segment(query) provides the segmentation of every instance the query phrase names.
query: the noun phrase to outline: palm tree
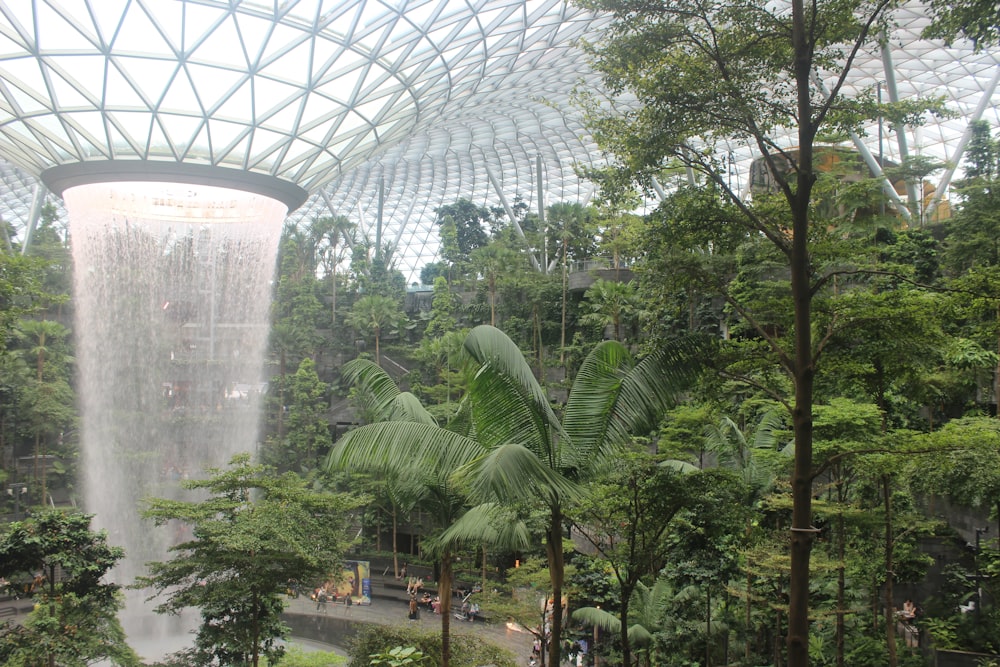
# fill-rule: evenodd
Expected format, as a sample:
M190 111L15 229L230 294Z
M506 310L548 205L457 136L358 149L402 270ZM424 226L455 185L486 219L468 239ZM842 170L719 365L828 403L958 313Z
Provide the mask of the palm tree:
M492 523L482 521L487 508L480 508L466 524L459 521L467 509L467 499L454 477L455 468L479 449L475 440L439 427L415 397L408 392L401 392L388 374L376 364L367 360L354 360L345 365L343 372L345 379L356 386L366 412L376 419L392 420L370 424L350 432L335 444L327 460L327 468L333 470L362 470L391 476L397 486L404 487L431 519L437 531L424 540L424 547L438 558L440 569L438 591L441 601L442 643L442 664L448 667L450 659L451 588L453 579L452 554L459 543L490 536L485 532Z
M673 596L673 591L666 579L658 579L651 588L640 581L631 595L629 607L628 624L625 635L629 645L635 647L640 655L645 658L645 666L651 667L655 656L653 635L663 627L663 615L668 602ZM614 613L595 607L584 607L572 612L573 619L587 625L618 635L622 634L622 619Z
M521 257L500 240L494 239L487 245L476 248L470 253L470 259L474 268L483 276L487 283L490 307L490 325L496 326L496 303L499 278L504 275L510 275L510 271Z
M310 228L318 246L325 238L327 245L326 250L322 254L322 261L331 280L331 323L336 325L337 289L336 270L338 265L344 258L344 253L342 249L338 250L341 239L350 244L356 225L344 216L314 218Z
M520 350L503 332L485 325L471 331L464 347L478 366L468 392L473 429L485 453L461 468L460 475L468 480L472 500L494 499L513 505L531 497L547 509L546 547L553 604L549 665L560 665L563 587L565 566L562 544L564 505L582 491L578 485L603 468L636 435L644 435L656 427L664 411L673 404L677 391L691 379L694 367L687 363L696 348L688 341L666 346L636 363L625 347L616 341L604 341L587 356L576 376L560 421Z
M375 342L375 350L376 364L380 365L380 342L383 331L404 319L405 315L394 298L375 294L368 294L357 300L348 319L350 325L360 330L373 332Z
M745 507L755 507L772 488L777 472L759 462L759 452L774 451L778 445L780 433L785 429L784 413L778 410L769 410L762 415L751 433L744 432L731 418L724 417L716 424L709 425L704 430L706 448L717 455L720 466L732 468L741 476ZM746 595L744 611L744 622L748 634L750 629L752 608L751 590L753 585L753 568L746 562ZM744 538L749 541L754 525L752 518L748 513L744 529ZM745 658L749 661L751 644L747 639L745 646Z
M458 516L457 498L446 503L461 487L473 504L521 505L525 502L537 502L547 509L546 545L552 600L561 600L565 573L562 536L564 504L584 493L579 483L606 464L636 434L644 434L657 426L664 411L672 404L677 391L691 378L694 367L687 363L696 348L687 341L663 348L636 363L623 345L609 340L596 347L581 365L560 422L522 353L507 336L494 327L482 324L471 331L463 344L476 369L456 423L464 426L468 435L425 423L394 421L366 425L347 434L334 446L327 464L333 467L412 471L427 478L428 492L440 501L439 526L451 525ZM553 605L549 665L559 665L562 605ZM442 590L450 583L450 560L444 568L447 543L442 548Z
M621 331L623 321L632 316L638 310L639 305L635 290L635 286L632 281L622 282L597 279L585 293L585 308L590 311L580 319L584 324L597 325L604 329L611 325L614 340L621 341L622 337Z

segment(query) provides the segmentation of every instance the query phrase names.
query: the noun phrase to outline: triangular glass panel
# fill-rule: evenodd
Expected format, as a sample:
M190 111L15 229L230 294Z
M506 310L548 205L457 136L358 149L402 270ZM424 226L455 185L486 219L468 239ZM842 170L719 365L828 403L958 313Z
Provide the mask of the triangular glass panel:
M44 26L44 30L37 31L37 47L42 51L59 51L63 50L72 51L89 50L94 48L93 41L80 32L83 27L90 25L90 21L84 12L83 21L79 23L79 19L66 14L67 8L59 6L57 10L47 3L33 3L35 14L33 18L37 25Z
M179 65L176 61L137 58L128 56L115 56L111 63L118 68L136 90L140 91L151 106L156 106L161 99L177 73Z
M123 18L121 28L114 37L113 49L119 53L130 52L147 54L151 57L167 58L174 59L176 54L175 50L166 40L144 11L139 3L132 3Z

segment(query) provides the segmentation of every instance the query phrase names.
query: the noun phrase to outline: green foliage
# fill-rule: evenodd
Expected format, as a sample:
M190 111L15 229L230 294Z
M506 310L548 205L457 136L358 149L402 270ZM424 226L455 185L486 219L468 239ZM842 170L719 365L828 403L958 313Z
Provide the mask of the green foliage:
M396 299L391 297L377 294L367 294L357 300L347 318L348 324L364 335L369 334L374 338L375 346L376 363L380 363L380 354L381 342L384 336L402 325L407 318Z
M948 45L960 37L964 37L972 41L977 50L982 50L1000 41L1000 7L992 0L929 0L933 21L924 32L924 36L930 38L943 38Z
M14 326L20 319L44 306L47 300L46 294L43 290L43 282L45 274L45 263L37 258L3 252L0 256L0 346L4 346Z
M5 526L0 534L0 576L22 591L27 591L37 604L22 624L7 622L0 626L0 663L14 667L29 667L53 663L70 667L83 667L103 658L115 665L132 666L140 664L138 658L128 646L116 615L122 607L118 586L103 581L107 574L124 555L122 548L107 545L106 533L90 531L91 515L43 510L28 519Z
M317 456L324 455L332 443L327 414L328 408L327 385L319 379L312 359L304 358L290 382L287 393L288 415L286 439L287 448L292 454L295 470L304 472L317 468ZM285 466L292 462L286 459Z
M439 667L442 663L441 635L423 632L404 626L386 626L374 624L365 624L349 645L350 660L347 667L371 667L371 656L385 654L394 647L410 647L427 657L425 664L431 667ZM451 639L452 664L464 666L493 664L497 667L515 667L517 662L508 652L471 635L455 634Z
M436 223L442 227L442 236L446 235L443 227L454 226L454 247L449 243L444 243L443 257L454 265L467 260L474 249L487 245L488 235L484 227L489 225L492 217L490 212L482 207L478 207L468 200L460 199L455 203L442 206L436 210Z
M142 515L159 525L178 520L191 526L193 538L172 547L173 559L149 564L150 575L139 579L134 587L150 589L153 594L165 594L167 599L156 607L157 613L176 613L187 607L199 607L202 619L193 648L186 655L193 664L257 663L262 654L274 661L285 651L279 640L285 638L287 629L279 618L284 607L283 598L288 579L306 580L326 576L339 566L348 543L345 533L346 520L358 501L346 496L313 491L308 483L292 473L277 476L265 466L252 465L248 455L235 455L228 469L210 469L208 479L183 481L183 489L207 491L209 498L199 502L150 498Z
M429 657L413 647L397 646L386 652L370 655L371 663L371 667L403 667L407 665L417 665L424 664L429 661Z

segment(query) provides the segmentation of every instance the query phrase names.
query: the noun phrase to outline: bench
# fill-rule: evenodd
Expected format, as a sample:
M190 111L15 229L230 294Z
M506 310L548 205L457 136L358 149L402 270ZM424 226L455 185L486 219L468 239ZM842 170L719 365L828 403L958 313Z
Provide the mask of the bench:
M13 606L5 606L0 608L0 618L4 617L15 616L18 612L17 607Z

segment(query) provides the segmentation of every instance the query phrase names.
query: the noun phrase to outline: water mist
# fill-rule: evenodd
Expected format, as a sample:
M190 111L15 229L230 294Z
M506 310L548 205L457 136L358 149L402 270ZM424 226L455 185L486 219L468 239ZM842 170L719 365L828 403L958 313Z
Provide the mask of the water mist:
M285 205L267 197L223 188L169 184L118 183L79 186L65 190L75 267L75 331L78 358L84 510L95 515L95 528L107 529L110 543L124 547L127 555L114 574L118 584L127 585L145 571L145 562L168 559L168 546L190 537L182 526L157 528L139 518L143 497L179 497L179 482L210 467L223 467L236 452L254 452L259 434L271 284ZM142 591L130 591L122 619L130 644L148 659L184 646L176 637L185 635L195 621L156 616Z

